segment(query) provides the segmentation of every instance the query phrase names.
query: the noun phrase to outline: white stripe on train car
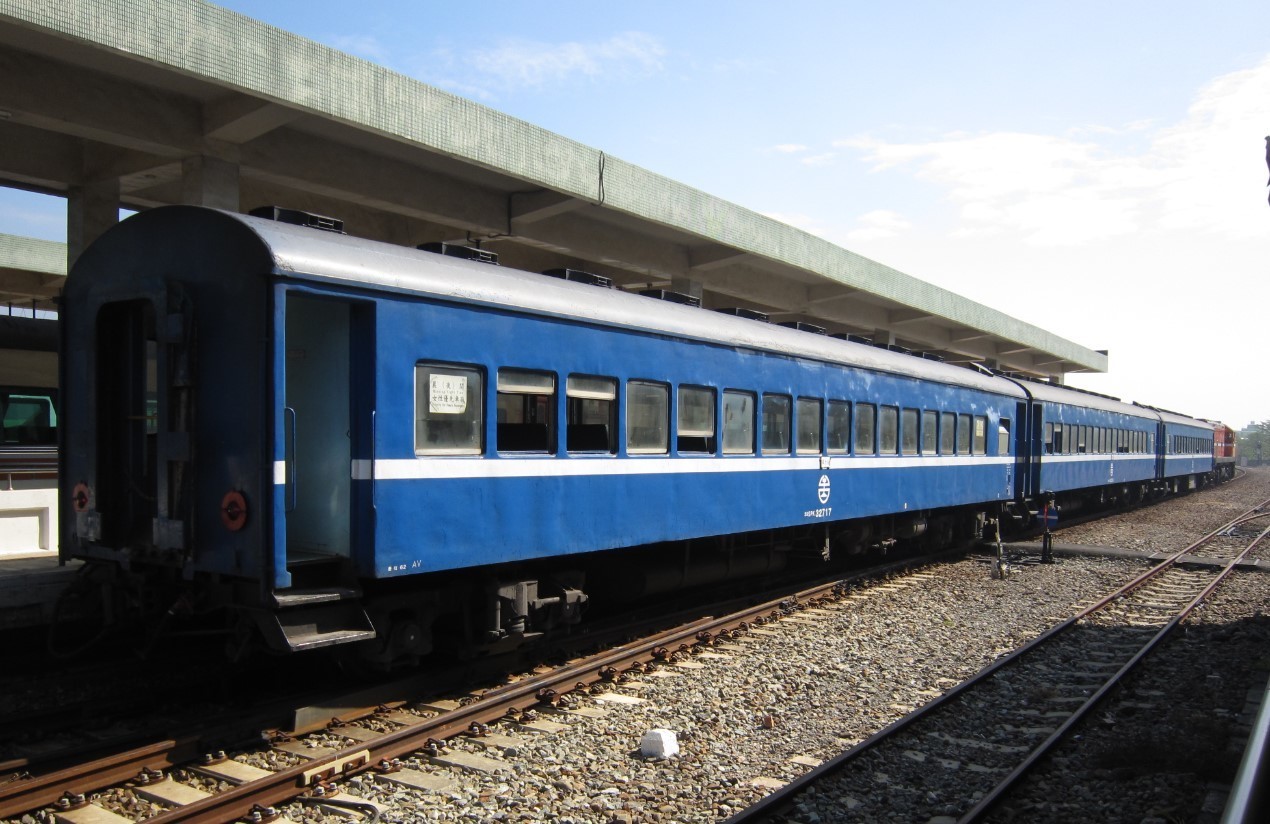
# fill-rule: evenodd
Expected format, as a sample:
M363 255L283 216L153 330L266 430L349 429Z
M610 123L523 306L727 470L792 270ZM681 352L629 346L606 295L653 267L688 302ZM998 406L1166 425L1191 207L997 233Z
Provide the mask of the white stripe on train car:
M490 459L476 456L470 458L388 459L375 461L375 478L379 480L596 476L677 474L778 471L821 471L825 468L819 455L804 457L770 458L754 457L742 458L641 457L509 458ZM1013 456L908 456L904 457L831 457L828 470L966 466L1002 466L1014 463Z
M1043 464L1075 463L1086 462L1102 462L1113 461L1117 462L1136 461L1146 461L1155 462L1156 455L1137 453L1132 454L1124 453L1122 454L1081 454L1059 455L1046 455L1041 458Z

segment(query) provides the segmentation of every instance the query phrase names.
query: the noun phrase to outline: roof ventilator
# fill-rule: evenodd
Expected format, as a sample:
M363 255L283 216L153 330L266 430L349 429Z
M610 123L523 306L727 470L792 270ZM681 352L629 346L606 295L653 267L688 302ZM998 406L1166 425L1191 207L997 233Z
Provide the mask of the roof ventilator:
M701 303L701 299L687 294L661 289L649 289L640 291L641 296L649 297L670 302L693 307L700 307Z
M568 268L555 268L542 271L543 275L562 279L568 281L586 284L603 288L612 288L612 279L604 276L580 270Z
M300 210L284 208L276 206L263 206L250 210L249 215L254 217L267 219L273 221L345 234L342 220Z
M477 248L442 242L428 242L417 245L418 249L429 252L474 261L498 265L498 253L488 251Z
M829 336L835 339L872 346L872 339L864 336L848 333L835 333Z
M766 323L770 322L769 315L760 311L739 307L717 308L714 311L724 314Z
M826 328L817 325L799 321L792 321L788 322L783 322L779 324L780 326L814 334L823 335L827 334Z

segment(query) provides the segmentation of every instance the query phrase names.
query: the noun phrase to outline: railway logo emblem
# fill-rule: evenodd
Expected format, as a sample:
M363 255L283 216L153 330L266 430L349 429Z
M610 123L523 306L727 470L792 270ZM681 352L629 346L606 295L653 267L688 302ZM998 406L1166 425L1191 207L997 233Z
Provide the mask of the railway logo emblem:
M827 475L821 475L818 484L818 499L822 505L827 504L830 498L831 490L830 480Z

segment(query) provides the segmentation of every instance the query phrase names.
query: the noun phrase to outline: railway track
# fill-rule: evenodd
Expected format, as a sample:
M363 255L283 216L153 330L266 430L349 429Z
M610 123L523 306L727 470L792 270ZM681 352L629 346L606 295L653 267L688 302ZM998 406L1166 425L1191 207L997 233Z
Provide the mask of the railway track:
M993 663L975 676L729 819L729 824L763 821L830 820L874 820L885 817L887 802L900 800L904 807L919 811L914 820L936 819L966 823L981 820L1041 758L1066 739L1109 693L1262 544L1270 533L1268 500L1247 511L1037 638ZM932 786L931 773L954 772L960 780Z
M370 810L374 804L337 788L338 781L368 772L406 783L422 780L397 761L404 755L422 752L438 763L448 764L447 740L462 736L499 745L500 737L487 731L493 723L509 719L530 729L547 723L547 713L568 710L576 696L604 693L653 670L711 652L780 618L843 598L851 591L849 583L838 580L745 608L721 618L702 618L668 631L661 632L456 701L423 702L409 711L402 701L331 711L296 712L287 731L267 730L262 735L272 761L286 766L271 772L219 753L207 753L207 735L192 734L154 742L40 774L19 771L0 777L0 819L15 817L40 808L52 808L56 819L71 824L103 824L126 820L95 803L92 795L108 787L120 787L154 805L158 813L145 820L152 822L219 822L239 819L270 821L276 806L295 799L333 807L350 804ZM888 571L930 559L916 559L884 568ZM210 793L201 788L211 784L221 791ZM176 775L196 781L177 781ZM333 748L333 739L345 742Z
M568 668L485 691L455 707L446 702L422 702L411 707L390 699L369 699L364 705L337 701L333 713L320 710L279 723L289 734L270 733L264 746L251 746L263 724L237 739L239 747L222 746L234 754L226 760L209 751L212 737L194 732L115 753L93 765L76 763L36 775L0 774L0 819L45 807L59 820L78 822L106 820L93 798L99 797L115 810L120 796L140 797L149 808L136 814L153 821L268 819L267 809L299 797L333 808L343 801L370 810L368 799L351 798L350 783L410 787L420 776L396 762L406 752L415 766L435 773L428 760L443 768L462 751L480 752L482 747L506 747L498 733L486 734L482 726L513 719L499 726L532 728L548 721L552 712L574 715L573 722L587 716L572 710L575 697L620 687L624 678L641 677L678 659L711 657L715 644L732 644L732 633L766 634L758 620L804 612L808 619L817 614L815 601L836 588L832 583L742 610L730 619L738 623L712 629L701 622L602 654L570 662ZM1237 539L1248 529L1247 524L1238 531L1216 530L1218 539ZM593 697L579 699L576 704L601 706ZM443 746L457 737L468 739L462 746ZM869 570L872 577L899 569L895 564L889 570ZM266 754L270 772L256 767ZM631 658L606 661L604 656L624 654Z

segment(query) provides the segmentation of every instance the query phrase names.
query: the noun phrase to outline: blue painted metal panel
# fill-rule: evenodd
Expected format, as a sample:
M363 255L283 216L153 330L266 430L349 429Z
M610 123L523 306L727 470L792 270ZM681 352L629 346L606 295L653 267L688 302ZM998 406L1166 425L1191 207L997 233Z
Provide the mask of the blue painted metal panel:
M822 469L820 456L604 456L498 456L494 416L487 414L484 456L444 459L414 456L414 367L420 361L464 364L486 369L486 411L492 409L498 366L553 371L559 388L570 374L610 376L621 382L639 378L713 387L718 395L730 388L985 415L993 433L1003 411L1012 416L1017 398L800 359L638 333L421 300L385 298L377 306L380 345L376 365L377 408L376 493L377 529L374 556L359 558L359 570L366 575L395 575L735 532L1006 499L1012 495L1012 459L968 458L983 465L941 465L938 456L878 456L829 459L851 467ZM444 478L408 478L448 464L455 472L536 473L529 477ZM817 495L821 475L830 478L830 503L822 505ZM644 475L625 470L635 464L649 471ZM674 471L690 464L694 471Z
M1181 416L1172 416L1164 421L1164 476L1171 478L1185 475L1206 473L1212 471L1214 463L1212 453L1213 425L1197 421L1193 424L1180 422L1175 419ZM1205 445L1202 452L1176 451L1175 442L1176 438L1193 438L1202 441Z
M1155 456L1149 451L1145 453L1122 453L1044 454L1041 461L1040 490L1058 492L1115 484L1152 480L1155 475ZM1155 419L1135 416L1116 412L1067 404L1043 403L1043 423L1110 428L1145 433L1149 440L1158 424Z

